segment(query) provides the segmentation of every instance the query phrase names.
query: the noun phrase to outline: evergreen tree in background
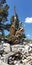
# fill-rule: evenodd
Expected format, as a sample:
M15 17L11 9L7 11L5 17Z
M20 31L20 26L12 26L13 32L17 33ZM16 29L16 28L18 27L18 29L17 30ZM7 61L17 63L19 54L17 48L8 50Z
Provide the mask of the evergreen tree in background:
M6 3L6 0L0 0L0 31L2 34L3 37L4 35L4 29L6 29L5 21L6 22L7 21L8 11L9 7Z

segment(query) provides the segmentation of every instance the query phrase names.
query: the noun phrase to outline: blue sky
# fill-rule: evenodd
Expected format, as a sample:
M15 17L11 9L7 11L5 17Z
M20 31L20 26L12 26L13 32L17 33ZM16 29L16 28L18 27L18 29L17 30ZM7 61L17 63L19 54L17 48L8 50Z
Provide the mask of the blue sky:
M16 5L16 11L21 22L23 22L24 27L26 36L28 37L26 38L32 39L32 0L7 0L7 2L10 8L9 9L9 14L8 18L9 22L8 20L9 23L11 17L14 13L14 5ZM7 33L6 31L5 35Z

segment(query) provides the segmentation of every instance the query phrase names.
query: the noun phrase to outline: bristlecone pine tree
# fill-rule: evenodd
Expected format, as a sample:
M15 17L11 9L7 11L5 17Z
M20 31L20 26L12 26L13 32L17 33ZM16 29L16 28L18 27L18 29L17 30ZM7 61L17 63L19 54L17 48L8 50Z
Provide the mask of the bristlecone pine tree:
M18 16L16 12L11 18L10 20L11 24L10 32L10 36L8 36L8 39L11 41L9 42L13 44L14 43L19 43L21 40L22 42L24 37L25 39L24 29L21 22L20 24L21 24L19 27L19 22L20 22Z
M1 31L3 38L4 36L4 29L10 30L9 29L10 25L9 24L7 25L8 24L5 25L6 20L7 22L8 11L9 7L6 3L6 0L0 0L0 33Z

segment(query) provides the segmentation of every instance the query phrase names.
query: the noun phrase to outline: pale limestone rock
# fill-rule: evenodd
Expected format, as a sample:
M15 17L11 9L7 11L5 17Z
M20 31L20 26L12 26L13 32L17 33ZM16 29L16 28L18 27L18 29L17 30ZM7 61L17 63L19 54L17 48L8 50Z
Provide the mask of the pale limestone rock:
M0 65L9 65L7 64L0 60Z
M3 44L4 50L5 53L9 53L10 51L10 44L6 43Z

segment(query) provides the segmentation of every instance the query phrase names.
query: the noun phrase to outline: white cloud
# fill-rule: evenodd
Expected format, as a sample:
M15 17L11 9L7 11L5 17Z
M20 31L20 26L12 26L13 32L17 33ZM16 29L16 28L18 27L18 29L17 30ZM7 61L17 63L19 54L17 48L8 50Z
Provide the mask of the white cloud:
M27 17L26 19L25 17L25 22L28 23L32 23L32 17Z
M30 37L29 33L28 35L27 33L27 37Z

